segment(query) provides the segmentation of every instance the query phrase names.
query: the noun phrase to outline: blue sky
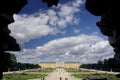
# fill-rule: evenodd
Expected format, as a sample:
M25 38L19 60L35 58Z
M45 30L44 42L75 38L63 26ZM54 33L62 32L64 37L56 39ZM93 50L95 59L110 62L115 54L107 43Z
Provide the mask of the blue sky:
M87 63L96 62L100 60L106 59L110 57L113 57L114 53L111 46L109 44L107 40L107 37L103 35L102 34L99 29L96 25L96 22L99 21L100 17L94 16L87 12L84 5L85 1L83 0L60 0L60 2L56 8L56 6L48 7L47 8L47 4L42 3L41 0L28 0L28 4L21 10L19 14L14 14L14 16L15 22L9 25L9 29L13 32L10 34L16 38L22 49L20 52L12 52L17 55L16 56L18 61L20 62L31 63L38 63L47 61L66 61L75 62L75 61L83 63Z

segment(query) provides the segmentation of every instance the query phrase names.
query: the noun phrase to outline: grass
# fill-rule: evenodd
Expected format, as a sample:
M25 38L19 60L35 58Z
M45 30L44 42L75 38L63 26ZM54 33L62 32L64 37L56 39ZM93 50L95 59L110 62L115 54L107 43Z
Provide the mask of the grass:
M4 74L3 79L8 80L25 80L32 79L43 78L47 76L49 74L46 74L53 71L53 69L38 69L36 70L32 70L21 73L14 73ZM37 73L38 74L30 74L33 72ZM39 71L41 73L38 73Z
M73 74L71 75L77 78L84 78L90 76L87 74Z
M79 72L95 72L95 71L82 69L64 69L68 72L76 73Z
M87 70L81 69L78 71L83 72L96 72L92 70Z
M73 73L78 72L79 72L79 69L74 69L70 68L72 69L64 69L68 72L75 72Z
M77 78L84 78L92 76L100 76L98 77L102 76L105 77L109 80L120 80L120 78L115 77L115 75L111 74L73 74L71 75Z
M46 69L41 69L37 71L42 72L47 72L48 73L53 72L54 69L50 68Z
M85 73L87 72L95 72L95 71L84 69L66 69L67 72L71 72L75 73L71 75L77 78L83 78L81 79L92 76L105 77L109 80L120 80L120 78L117 78L114 74L104 73L100 73L102 74L98 73L90 74L92 73L88 74ZM79 75L79 72L86 72L83 74L84 73L80 74ZM78 72L78 73L77 73L77 72Z
M18 74L12 73L10 74L5 74L3 78L3 79L8 80L22 80L33 79L42 78L47 76L47 74L25 74L21 73L23 74L20 74L16 73Z
M49 68L47 69L41 69L30 71L26 71L29 72L37 72L48 73L53 72L54 69Z

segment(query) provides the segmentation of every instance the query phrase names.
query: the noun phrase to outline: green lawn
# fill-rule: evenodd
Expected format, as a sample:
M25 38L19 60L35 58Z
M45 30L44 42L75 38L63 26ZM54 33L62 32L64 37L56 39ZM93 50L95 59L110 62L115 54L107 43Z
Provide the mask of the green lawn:
M92 76L102 76L107 77L108 80L120 80L120 78L115 77L115 75L111 74L73 74L71 75L77 78L84 78Z
M73 72L71 73L82 72L95 72L95 71L82 69L64 69L68 72Z
M50 68L46 68L48 69L40 69L29 71L26 72L37 72L48 73L53 72L54 69Z
M70 68L72 69L64 69L68 72L75 72L73 73L78 72L79 72L79 69L74 69Z
M32 79L43 78L47 76L48 74L46 73L49 73L53 71L53 69L35 69L37 70L32 70L21 73L14 73L4 74L3 79L8 80L23 80ZM31 73L34 72L34 74ZM40 73L39 74L39 72L40 72ZM36 73L38 74L35 74Z
M10 73L12 74L5 74L3 78L3 79L8 80L22 80L33 79L42 78L47 76L47 74L16 74Z

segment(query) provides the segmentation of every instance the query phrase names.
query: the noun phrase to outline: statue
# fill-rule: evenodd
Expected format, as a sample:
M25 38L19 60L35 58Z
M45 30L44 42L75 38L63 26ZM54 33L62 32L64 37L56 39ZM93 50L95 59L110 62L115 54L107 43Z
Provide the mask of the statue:
M5 51L20 51L20 47L18 43L16 42L16 38L15 40L12 36L10 36L11 31L8 29L8 26L9 24L14 22L13 16L14 14L18 14L21 9L27 4L27 0L1 0L0 3L0 80L1 80L3 76L3 72L6 71L8 71L9 63L10 55L11 54ZM42 1L47 3L49 8L51 6L53 5L57 6L59 0L42 0Z

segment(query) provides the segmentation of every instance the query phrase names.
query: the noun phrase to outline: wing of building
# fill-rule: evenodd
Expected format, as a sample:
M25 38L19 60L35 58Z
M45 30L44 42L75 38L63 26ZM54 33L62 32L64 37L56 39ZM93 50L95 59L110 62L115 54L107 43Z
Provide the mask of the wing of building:
M38 64L41 68L76 68L76 69L80 67L81 65L83 65L78 62L40 62L42 63Z

